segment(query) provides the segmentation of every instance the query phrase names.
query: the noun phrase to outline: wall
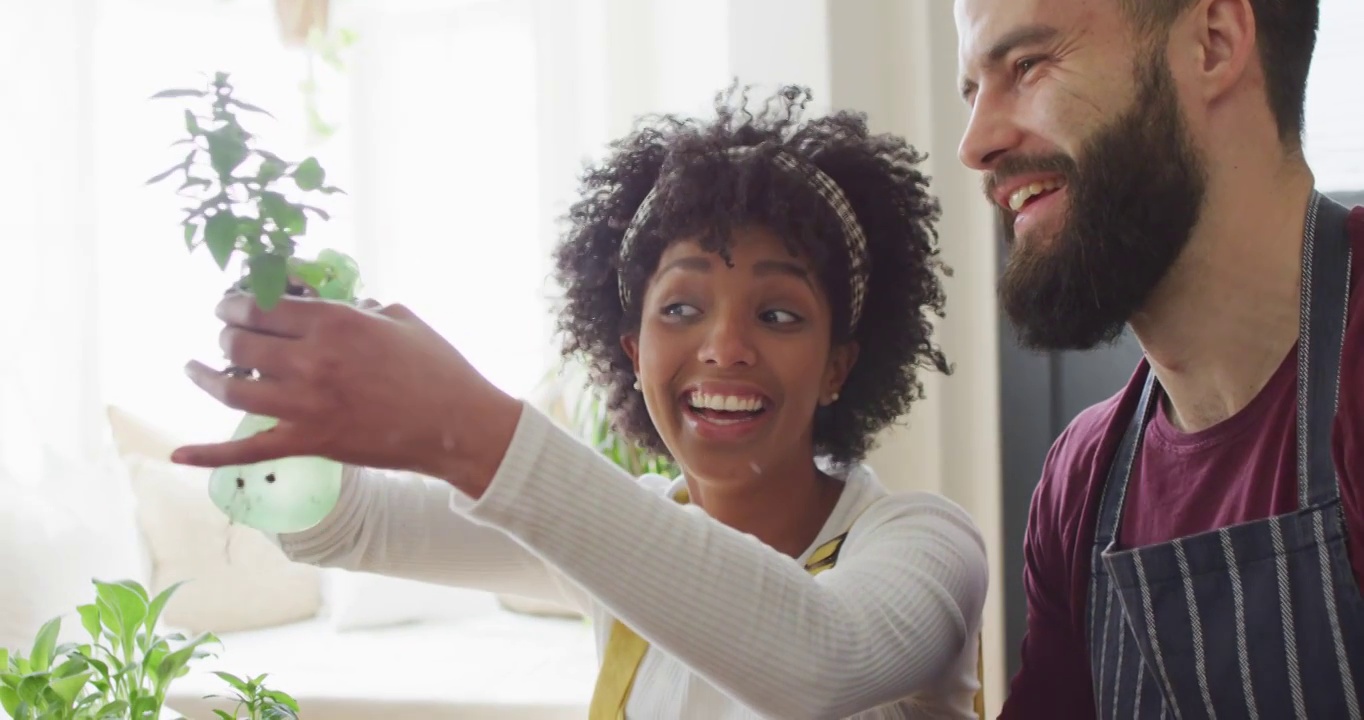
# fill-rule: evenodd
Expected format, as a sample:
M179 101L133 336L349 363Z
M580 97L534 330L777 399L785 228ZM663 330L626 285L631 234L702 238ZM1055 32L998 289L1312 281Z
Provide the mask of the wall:
M987 540L993 574L986 609L985 645L987 709L993 717L1002 698L1005 681L1001 584L1000 434L994 218L980 194L979 178L958 163L955 152L966 122L966 111L956 92L956 34L951 3L940 0L706 0L685 6L665 0L593 0L605 19L603 70L607 77L607 126L611 135L622 133L637 114L662 111L705 111L715 93L735 77L747 84L800 83L811 87L816 97L810 112L847 108L867 112L874 130L898 133L929 154L928 170L945 212L938 226L945 260L956 272L948 281L948 318L939 326L939 339L957 369L950 378L929 377L926 397L900 426L886 434L869 462L892 489L938 491L962 504L976 518Z

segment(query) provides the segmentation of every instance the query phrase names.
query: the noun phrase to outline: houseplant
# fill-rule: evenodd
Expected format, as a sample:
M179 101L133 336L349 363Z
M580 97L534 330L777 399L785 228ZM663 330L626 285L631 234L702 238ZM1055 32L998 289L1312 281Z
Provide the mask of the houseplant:
M674 478L681 472L670 458L653 453L630 442L613 429L608 405L597 388L591 385L585 367L579 362L566 360L550 370L535 392L537 405L550 417L631 475L656 474Z
M342 253L325 248L310 260L296 253L298 241L306 232L311 218L327 221L328 212L305 201L311 196L342 192L326 183L326 173L314 156L294 163L259 147L254 135L241 123L239 112L269 116L265 110L236 98L228 73L218 72L201 88L163 90L152 98L182 100L186 135L172 144L189 149L181 161L146 181L149 185L179 178L178 193L189 201L182 219L183 238L190 253L203 246L224 272L240 257L242 276L229 291L251 292L261 310L271 311L285 294L315 297L354 304L361 274L354 260ZM274 533L302 531L317 524L330 512L339 496L342 468L334 461L317 457L300 457L215 469L209 482L212 501L234 522ZM277 420L247 413L232 435L235 440L273 428ZM257 377L249 368L229 368L226 372L249 379Z
M165 699L172 682L189 673L192 663L212 654L206 649L219 643L211 633L202 633L190 639L179 633L160 635L156 629L162 611L180 584L172 585L154 597L134 581L104 582L95 579L96 601L76 608L82 624L92 640L88 643L57 644L62 618L54 618L40 629L29 653L0 648L0 707L13 720L156 720L166 715ZM215 673L234 691L235 711L214 710L220 719L279 720L298 718L297 702L287 694L263 686L264 675L246 681L223 671Z

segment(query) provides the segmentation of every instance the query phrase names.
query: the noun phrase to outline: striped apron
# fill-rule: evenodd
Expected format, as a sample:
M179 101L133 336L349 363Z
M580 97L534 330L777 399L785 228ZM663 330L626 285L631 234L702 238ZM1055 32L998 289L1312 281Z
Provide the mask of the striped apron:
M1278 720L1282 718L1360 719L1359 690L1364 689L1364 604L1348 558L1339 487L1331 452L1351 265L1346 209L1314 192L1304 236L1297 401L1298 511L1136 549L1119 549L1115 541L1128 479L1147 422L1160 403L1157 383L1149 368L1139 404L1110 468L1101 501L1092 556L1087 635L1098 718L1248 719Z

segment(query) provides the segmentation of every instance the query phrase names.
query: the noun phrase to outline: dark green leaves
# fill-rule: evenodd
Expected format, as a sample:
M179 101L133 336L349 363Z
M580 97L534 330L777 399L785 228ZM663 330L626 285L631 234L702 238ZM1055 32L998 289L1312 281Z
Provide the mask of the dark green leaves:
M308 157L295 168L292 175L300 189L307 191L321 188L325 179L325 171L314 157Z
M184 160L147 181L151 185L176 175L181 178L177 193L193 199L180 221L185 245L191 252L200 245L207 245L215 264L226 271L237 253L244 255L248 277L243 285L253 292L262 308L271 309L283 295L290 274L285 269L300 262L295 256L297 240L308 232L309 215L324 222L330 218L329 212L293 194L340 194L342 189L326 184L327 174L315 156L293 163L255 144L255 136L238 121L237 111L273 117L265 109L236 98L228 74L218 72L203 90L172 89L155 94L155 98L179 98L191 105L183 110L187 136L175 142L192 146ZM339 273L326 270L327 261L318 270L298 277L328 298L348 295L357 283L358 273L352 261Z
M150 99L180 98L189 97L202 97L207 94L204 90L194 89L168 89L153 94Z
M218 213L209 218L205 225L204 238L211 254L220 269L225 269L237 245L238 233L238 219L229 211L225 210Z
M250 288L261 308L268 311L274 308L286 292L288 281L285 257L273 254L263 254L248 259L249 277Z

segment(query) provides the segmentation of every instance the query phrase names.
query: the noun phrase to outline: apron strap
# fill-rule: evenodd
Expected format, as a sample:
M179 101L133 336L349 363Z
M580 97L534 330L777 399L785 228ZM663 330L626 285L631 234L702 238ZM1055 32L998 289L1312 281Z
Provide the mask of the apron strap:
M1352 249L1347 227L1350 210L1324 196L1315 195L1316 201L1309 212L1303 248L1302 303L1301 309L1304 328L1299 341L1298 358L1299 377L1297 440L1300 508L1306 508L1334 501L1339 497L1339 484L1331 450L1334 421L1338 404L1340 366L1349 302Z
M1109 546L1116 536L1129 478L1143 435L1144 428L1156 403L1156 376L1144 359L1142 365L1145 378L1138 402L1108 470L1107 477L1101 499L1094 543L1096 548L1095 563L1097 570L1099 553Z

